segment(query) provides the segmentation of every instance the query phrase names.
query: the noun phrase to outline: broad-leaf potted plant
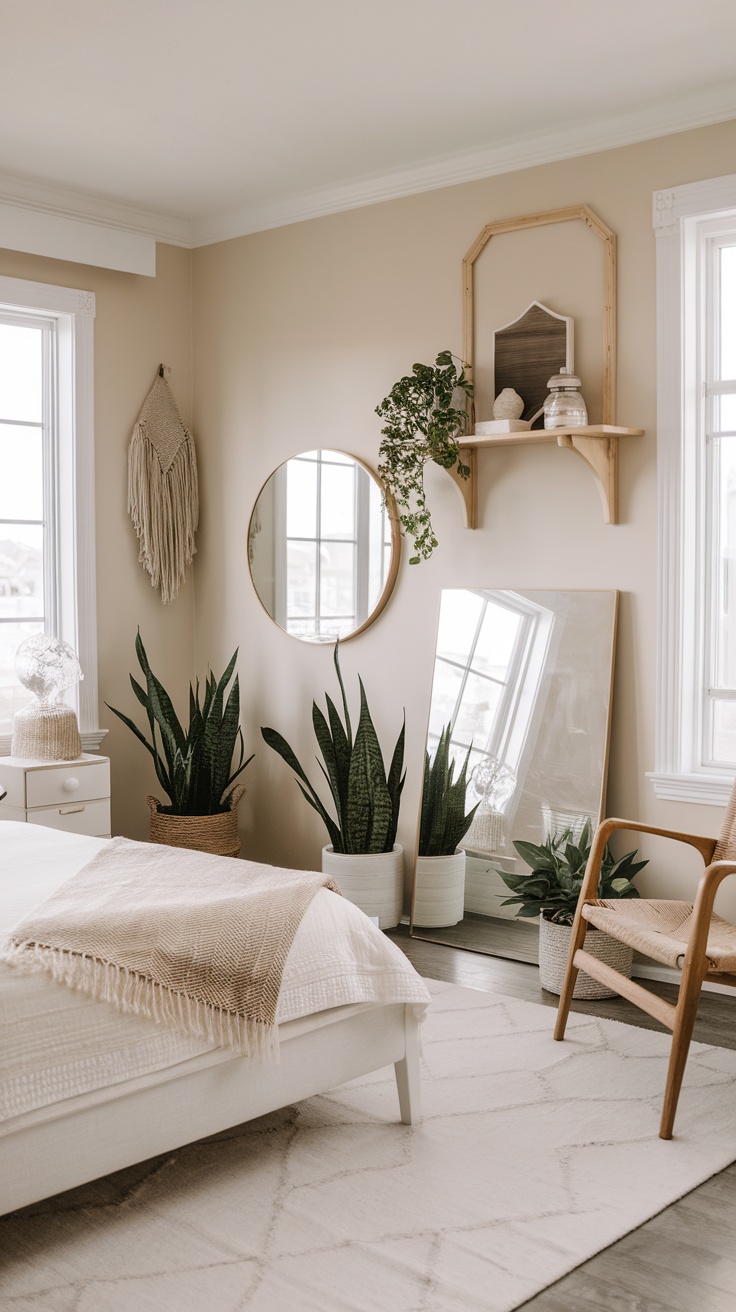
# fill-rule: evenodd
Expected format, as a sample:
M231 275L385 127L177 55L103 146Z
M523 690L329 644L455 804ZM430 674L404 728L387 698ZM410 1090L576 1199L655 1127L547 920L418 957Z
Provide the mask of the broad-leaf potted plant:
M446 469L454 469L462 478L467 478L471 470L460 459L460 439L467 429L467 412L453 404L458 391L472 399L473 389L464 367L448 349L437 354L435 366L415 363L411 373L400 378L376 409L376 413L385 421L380 445L378 470L387 492L395 498L402 527L414 543L414 554L410 559L411 565L429 557L437 544L424 491L424 467L429 460Z
M501 879L513 893L502 905L517 905L517 916L528 918L540 917L540 945L539 949L540 983L545 990L560 995L569 951L571 929L592 842L591 822L587 819L577 839L571 828L550 837L541 846L522 841L514 842L517 852L531 868L528 873L517 875L498 869ZM632 881L648 861L635 861L636 849L617 859L607 845L603 856L598 892L599 899L636 898L640 895ZM586 951L611 965L621 973L630 976L633 958L632 949L591 926L586 937ZM613 992L581 971L576 982L574 997L591 999L617 996Z
M469 748L458 775L454 777L456 761L450 757L451 722L442 730L433 760L426 751L413 903L412 924L424 928L455 925L463 918L464 906L466 853L459 845L470 827L478 804L466 813L467 772L471 748Z
M219 681L210 671L205 683L204 696L200 697L199 681L189 688L189 727L184 730L168 694L151 669L139 632L134 646L145 680L145 688L130 674L132 690L147 714L151 741L128 716L108 704L110 710L126 724L152 756L157 778L170 803L166 806L150 794L146 799L150 809L150 841L237 857L240 850L236 807L245 790L242 785L232 786L253 757L244 760L244 747L240 719L239 683L237 674L226 700L226 690L235 668L237 649ZM239 749L238 762L233 766L236 745Z
M334 661L342 702L344 722L331 698L326 694L327 717L314 701L311 720L322 759L317 761L328 785L334 812L334 819L309 780L287 740L273 728L261 727L263 740L278 753L297 776L296 781L303 797L322 819L331 842L322 849L322 870L335 878L345 896L379 921L379 928L390 928L399 923L403 902L403 849L396 841L401 796L405 778L403 771L405 725L401 728L387 774L363 684L359 677L360 709L357 730L353 733L336 643Z

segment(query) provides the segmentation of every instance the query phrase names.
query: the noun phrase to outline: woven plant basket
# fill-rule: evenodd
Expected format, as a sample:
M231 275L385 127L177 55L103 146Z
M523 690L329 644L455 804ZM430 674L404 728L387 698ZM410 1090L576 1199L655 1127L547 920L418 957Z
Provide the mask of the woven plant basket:
M541 985L546 991L559 995L563 986L570 946L571 927L552 923L543 914L540 919L539 964ZM589 925L583 948L591 955L611 966L630 979L634 950ZM615 992L580 970L577 978L573 995L575 999L591 1000L618 996Z
M358 906L370 917L378 919L379 928L386 929L395 927L401 919L404 887L403 866L403 847L395 844L391 852L369 854L351 854L335 853L331 844L322 848L322 871L332 876L337 883L344 897Z
M237 857L241 851L238 829L237 806L246 789L238 784L229 795L230 810L221 813L201 816L173 815L163 811L161 802L150 794L145 798L150 810L150 842L200 851L223 856Z

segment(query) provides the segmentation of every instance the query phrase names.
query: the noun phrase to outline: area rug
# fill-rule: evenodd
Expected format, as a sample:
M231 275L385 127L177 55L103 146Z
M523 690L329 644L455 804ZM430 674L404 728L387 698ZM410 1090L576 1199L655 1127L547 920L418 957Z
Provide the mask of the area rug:
M0 1220L0 1304L5 1312L361 1312L509 1312L736 1159L736 1052L694 1044L687 1069L674 1140L665 1144L657 1135L668 1045L666 1035L574 1014L564 1044L551 1040L554 1012L537 1004L429 981L434 1001L424 1027L423 1124L413 1128L398 1125L395 1083L390 1069Z

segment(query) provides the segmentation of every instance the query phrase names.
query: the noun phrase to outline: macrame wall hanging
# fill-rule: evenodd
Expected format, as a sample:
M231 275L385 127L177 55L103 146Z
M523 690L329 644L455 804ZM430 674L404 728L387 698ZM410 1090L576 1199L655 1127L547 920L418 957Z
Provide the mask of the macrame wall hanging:
M143 405L133 431L128 458L128 508L140 543L139 560L150 575L152 586L160 589L162 601L166 604L175 598L196 550L194 536L198 522L199 506L196 456L193 438L181 419L162 364Z

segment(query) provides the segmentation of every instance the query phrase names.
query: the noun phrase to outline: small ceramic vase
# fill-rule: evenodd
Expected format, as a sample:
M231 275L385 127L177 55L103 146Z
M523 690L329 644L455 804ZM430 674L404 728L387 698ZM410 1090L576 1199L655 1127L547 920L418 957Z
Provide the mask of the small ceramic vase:
M517 392L511 388L504 388L494 401L493 414L494 419L503 420L515 420L520 418L524 409L524 402Z

